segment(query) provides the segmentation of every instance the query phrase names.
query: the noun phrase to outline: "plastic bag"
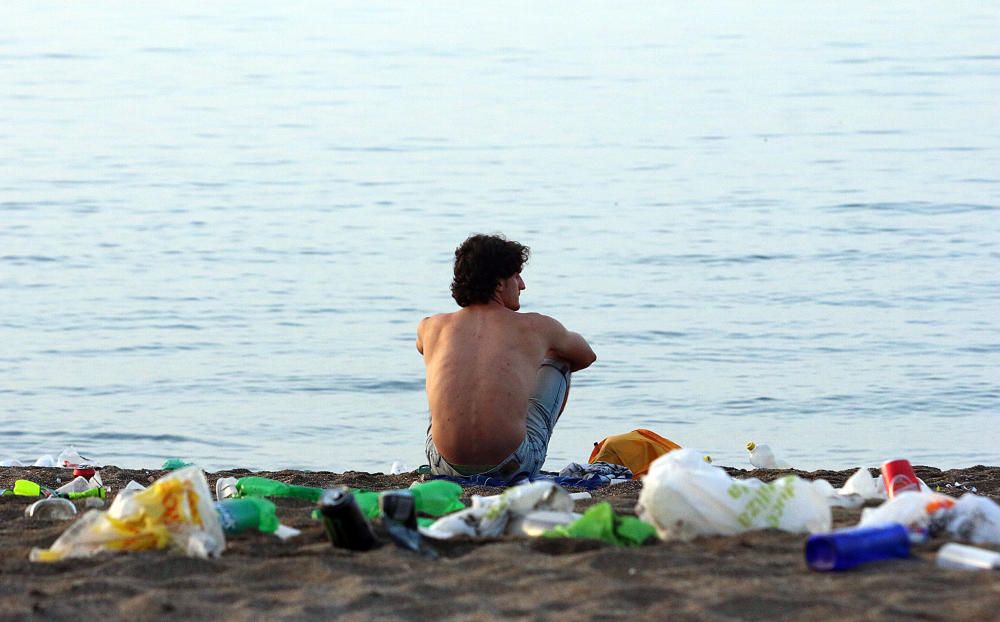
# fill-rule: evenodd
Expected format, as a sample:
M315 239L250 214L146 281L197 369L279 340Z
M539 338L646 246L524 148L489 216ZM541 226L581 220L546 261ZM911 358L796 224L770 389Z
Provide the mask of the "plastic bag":
M955 537L978 544L1000 544L1000 506L991 499L973 494L968 492L957 501L951 511L952 517L948 524L948 532Z
M191 556L204 558L219 555L225 547L225 539L204 473L197 467L187 467L173 472L159 479L148 488L129 495L119 495L107 511L92 510L80 518L63 533L49 549L32 549L30 556L31 561L54 561L69 557L87 557L102 551L132 551L170 548Z
M62 451L55 460L57 466L72 468L86 466L95 466L96 462L81 456L73 446L69 446Z
M979 544L991 543L1000 544L1000 505L988 498L969 493L956 500L943 494L931 492L904 492L876 508L864 509L859 525L877 525L892 522L902 523L913 531L925 531L930 535L948 534L953 537Z
M751 530L771 528L800 533L830 530L832 518L826 495L830 487L827 481L819 485L790 474L768 484L757 479L737 480L732 478L721 468L705 462L700 453L689 449L678 449L658 458L651 466L649 473L644 480L636 509L638 516L656 527L659 538L689 540L702 535L731 535Z
M546 510L560 512L571 512L575 503L566 490L551 481L537 481L511 488L498 497L475 497L473 507L447 515L435 522L429 527L421 528L421 533L433 538L445 539L458 535L473 537L499 537L504 533L512 515L516 516L523 515L536 510Z
M41 467L53 467L57 466L56 459L51 456L47 454L39 457L32 466Z
M895 523L902 524L912 531L927 531L934 535L945 530L948 518L945 511L955 506L955 499L941 493L908 491L899 493L894 497L876 508L865 508L862 512L859 526L874 526Z
M859 468L844 484L841 488L837 489L837 493L844 497L857 497L862 501L874 499L885 499L886 495L883 487L879 486L871 475L867 468Z

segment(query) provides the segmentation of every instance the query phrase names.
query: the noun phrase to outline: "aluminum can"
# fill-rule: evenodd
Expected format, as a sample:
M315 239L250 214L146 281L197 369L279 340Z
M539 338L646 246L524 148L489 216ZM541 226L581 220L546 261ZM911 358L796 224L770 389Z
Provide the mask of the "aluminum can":
M883 483L890 499L897 494L904 491L912 491L919 492L920 488L919 482L909 461L904 459L898 459L885 462L881 467L883 479Z
M385 519L396 521L408 529L417 530L417 516L414 496L409 490L393 490L381 493L379 497L379 506Z
M325 531L333 546L352 550L365 551L372 549L377 545L377 540L371 525L362 513L353 495L346 486L339 486L324 491L320 496L318 506L323 518Z

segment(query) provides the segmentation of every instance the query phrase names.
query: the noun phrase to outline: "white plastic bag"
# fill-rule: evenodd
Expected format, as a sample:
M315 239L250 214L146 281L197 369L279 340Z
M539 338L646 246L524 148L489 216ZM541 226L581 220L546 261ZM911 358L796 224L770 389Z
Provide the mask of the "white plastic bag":
M96 466L95 462L89 459L82 457L73 446L69 446L60 453L56 459L56 465L62 467L73 468L85 466Z
M972 542L976 544L1000 544L1000 506L991 499L973 494L968 492L958 500L950 511L951 516L947 526L948 533L954 537Z
M643 486L636 509L638 516L655 527L661 539L676 539L689 540L700 535L731 535L750 530L772 528L795 532L828 531L833 522L826 496L830 485L822 486L790 474L769 484L756 479L734 480L723 469L703 461L702 454L691 449L678 449L663 455L652 463L648 474L643 480Z
M952 537L980 544L1000 544L1000 506L991 499L969 493L956 500L949 496L933 492L903 492L876 508L864 509L859 525L866 526L897 522L916 530L926 530L932 535L946 533Z
M41 467L55 467L57 463L55 458L50 455L43 455L36 460L32 466Z
M87 557L102 551L132 551L170 548L195 557L217 556L225 547L225 539L204 474L196 465L174 471L154 482L149 488L131 494L118 496L107 511L92 510L80 518L65 531L49 549L32 549L30 557L32 561L54 561L69 557Z
M473 537L500 537L505 531L511 518L521 516L536 510L543 510L559 512L571 512L575 503L566 490L551 481L538 481L510 488L501 495L493 497L473 497L473 507L442 517L426 528L420 528L421 533L433 538L445 539L458 535Z
M947 495L931 492L904 491L898 493L891 499L876 508L865 508L862 512L859 526L874 526L895 523L902 524L911 530L936 533L944 530L949 517L946 511L955 506L955 500Z
M840 495L858 495L862 500L881 499L885 499L886 495L883 487L879 487L867 468L860 468L845 482L844 486L837 490Z

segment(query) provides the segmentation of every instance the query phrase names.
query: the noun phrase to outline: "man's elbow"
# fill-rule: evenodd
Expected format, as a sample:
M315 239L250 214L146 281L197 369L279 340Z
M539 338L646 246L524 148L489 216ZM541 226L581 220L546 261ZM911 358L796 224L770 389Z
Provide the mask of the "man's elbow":
M575 372L590 367L597 359L596 354L591 350L585 355L575 361L571 371Z

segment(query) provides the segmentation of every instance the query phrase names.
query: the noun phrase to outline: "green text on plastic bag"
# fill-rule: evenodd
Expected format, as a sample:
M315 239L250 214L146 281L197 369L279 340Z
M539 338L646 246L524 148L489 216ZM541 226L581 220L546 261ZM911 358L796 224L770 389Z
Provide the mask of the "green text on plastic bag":
M616 516L609 502L601 502L589 508L582 517L572 523L556 527L544 533L542 537L569 537L601 540L613 544L621 546L638 546L650 539L655 537L655 528L635 517L629 516Z

